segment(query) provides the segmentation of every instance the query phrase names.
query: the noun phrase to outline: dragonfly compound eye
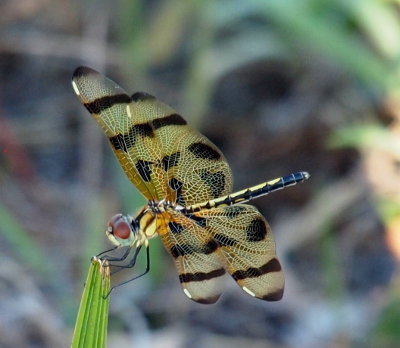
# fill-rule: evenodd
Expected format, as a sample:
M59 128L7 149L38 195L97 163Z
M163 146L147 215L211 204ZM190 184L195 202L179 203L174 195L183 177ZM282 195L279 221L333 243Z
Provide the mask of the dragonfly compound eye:
M118 238L123 239L127 239L130 237L131 233L131 228L129 222L128 222L126 217L121 214L115 214L110 220L108 224L109 227L111 227L111 234Z

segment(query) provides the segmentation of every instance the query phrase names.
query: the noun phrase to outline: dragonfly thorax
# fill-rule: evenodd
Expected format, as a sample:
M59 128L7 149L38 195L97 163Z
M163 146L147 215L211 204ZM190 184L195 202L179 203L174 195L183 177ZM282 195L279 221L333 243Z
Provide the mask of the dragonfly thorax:
M151 211L155 214L160 214L165 212L169 209L171 208L178 211L184 209L183 207L166 199L162 199L161 201L149 200L148 202L148 206Z

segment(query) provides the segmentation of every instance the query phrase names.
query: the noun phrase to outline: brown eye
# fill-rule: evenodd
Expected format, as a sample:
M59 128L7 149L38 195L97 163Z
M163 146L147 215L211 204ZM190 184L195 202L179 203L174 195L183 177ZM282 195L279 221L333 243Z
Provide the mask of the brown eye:
M112 234L116 237L122 239L126 239L130 237L131 233L131 228L129 222L128 222L126 217L121 214L115 214L110 220L108 224L111 228L111 234Z

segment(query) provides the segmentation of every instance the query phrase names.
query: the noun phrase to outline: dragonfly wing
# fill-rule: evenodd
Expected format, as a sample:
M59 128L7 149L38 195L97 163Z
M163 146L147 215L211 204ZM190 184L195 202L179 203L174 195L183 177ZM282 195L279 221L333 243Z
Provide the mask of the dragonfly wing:
M72 82L75 91L83 104L103 130L108 139L112 149L126 174L131 181L147 199L157 199L165 189L166 175L160 168L154 168L153 164L162 159L162 148L148 121L158 116L153 108L142 107L141 100L146 99L146 95L140 95L134 100L118 85L111 80L94 70L86 67L78 67L73 74Z
M116 83L92 69L85 67L79 67L74 72L72 81L74 89L83 104L100 126L107 137L113 150L123 169L131 181L147 199L160 200L165 199L183 205L191 205L197 202L207 201L230 193L232 186L232 175L229 167L223 155L217 147L204 136L190 128L182 117L174 110L151 95L143 92L136 93L131 97Z
M235 205L206 210L196 213L197 217L206 219L210 235L218 243L227 263L227 270L244 291L253 296L260 299L270 301L276 301L281 299L283 295L284 285L284 277L281 265L277 257L275 249L275 243L269 226L266 220L254 206L237 204Z
M199 303L208 304L215 303L221 295L225 287L226 277L226 265L218 243L212 239L203 226L200 220L195 221L186 217L179 213L173 212L168 217L158 216L158 232L167 251L173 256L179 275L179 277L183 291L189 298Z
M169 200L183 206L189 206L196 203L211 200L230 193L232 189L233 178L228 164L225 158L219 149L209 140L204 136L188 127L187 132L182 132L175 137L174 148L174 154L179 154L180 158L179 164L168 171L168 179L171 187L175 188L176 193L169 197Z

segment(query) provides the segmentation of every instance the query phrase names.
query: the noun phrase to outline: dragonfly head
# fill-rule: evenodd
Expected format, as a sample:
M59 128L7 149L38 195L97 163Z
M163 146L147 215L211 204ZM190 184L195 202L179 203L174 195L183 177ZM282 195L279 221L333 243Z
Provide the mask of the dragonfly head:
M111 218L109 222L106 230L106 234L108 238L114 245L119 246L129 246L136 242L138 238L138 234L139 228L138 224L133 220L121 214L116 214Z

